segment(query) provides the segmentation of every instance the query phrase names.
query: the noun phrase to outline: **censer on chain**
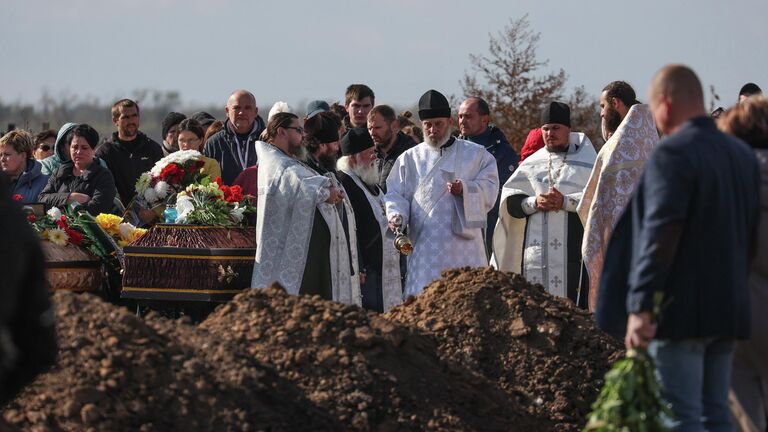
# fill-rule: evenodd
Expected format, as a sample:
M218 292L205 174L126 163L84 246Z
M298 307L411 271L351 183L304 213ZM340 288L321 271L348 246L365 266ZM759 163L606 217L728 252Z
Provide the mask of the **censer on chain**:
M393 218L393 223L396 227L393 231L395 235L394 241L394 245L397 250L402 254L407 256L411 254L413 250L413 245L411 239L404 233L400 230L400 226L402 223L402 217L398 215Z

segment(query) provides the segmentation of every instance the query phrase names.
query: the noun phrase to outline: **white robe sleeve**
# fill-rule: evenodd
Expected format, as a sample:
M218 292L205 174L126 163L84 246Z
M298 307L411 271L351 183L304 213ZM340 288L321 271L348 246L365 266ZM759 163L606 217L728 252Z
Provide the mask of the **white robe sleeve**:
M563 200L563 209L568 212L577 212L578 206L582 199L583 195L583 191L579 191L571 194L564 195Z
M409 178L405 161L408 155L403 154L397 158L387 179L387 192L384 198L385 202L386 216L388 221L392 219L396 214L402 216L402 227L408 226L409 221L411 197L407 195L408 185Z
M494 206L499 190L499 182L497 166L495 159L490 153L483 151L479 164L480 166L475 176L470 179L461 179L463 186L463 208L464 218L468 223L481 222L484 228L487 218L487 214Z

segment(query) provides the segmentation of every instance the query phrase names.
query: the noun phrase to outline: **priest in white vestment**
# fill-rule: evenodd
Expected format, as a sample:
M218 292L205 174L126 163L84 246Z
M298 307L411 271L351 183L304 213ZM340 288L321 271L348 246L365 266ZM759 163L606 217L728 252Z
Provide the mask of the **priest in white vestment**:
M342 156L337 163L337 175L348 196L354 211L357 229L356 238L360 251L358 258L360 271L363 276L361 285L362 307L382 313L403 302L403 293L400 270L400 255L393 245L392 241L387 238L388 225L385 212L384 193L379 186L379 170L375 164L374 141L366 128L352 128L341 138L340 145Z
M277 113L270 120L267 127L267 142L257 141L256 148L259 164L256 236L257 246L252 282L253 288L263 288L277 281L291 294L317 294L324 298L350 304L360 304L360 295L356 244L348 247L343 227L338 214L337 205L346 205L342 191L331 178L319 174L298 160L302 152L302 130L296 115L289 113Z
M386 213L390 228L405 228L413 243L413 252L409 257L405 288L405 296L417 295L446 269L466 266L483 267L488 265L483 236L488 211L493 207L498 193L498 173L494 157L481 146L451 136L452 121L449 103L443 95L433 89L423 95L419 102L419 112L426 141L406 151L398 157L387 179Z
M596 154L591 142L585 134L570 131L570 108L562 102L551 102L542 111L542 132L546 146L524 160L503 187L498 222L494 233L492 265L499 270L519 273L531 282L541 284L551 294L569 299L586 308L588 277L582 266L580 249L583 235L583 227L576 213L583 191L593 167Z

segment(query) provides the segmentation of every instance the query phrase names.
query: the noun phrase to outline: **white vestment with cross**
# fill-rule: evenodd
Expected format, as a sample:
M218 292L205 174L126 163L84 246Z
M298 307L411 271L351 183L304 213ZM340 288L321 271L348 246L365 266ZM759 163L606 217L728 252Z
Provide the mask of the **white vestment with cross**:
M494 254L490 263L497 269L522 274L529 282L543 285L548 292L556 296L567 297L568 211L574 212L589 178L596 156L595 149L584 133L571 132L569 139L569 148L567 152L551 153L544 147L526 159L506 182L502 190L499 217L493 237ZM555 188L564 195L565 209L557 211L537 211L523 219L512 217L506 209L506 200L513 195L525 195L530 197L549 192L553 180Z

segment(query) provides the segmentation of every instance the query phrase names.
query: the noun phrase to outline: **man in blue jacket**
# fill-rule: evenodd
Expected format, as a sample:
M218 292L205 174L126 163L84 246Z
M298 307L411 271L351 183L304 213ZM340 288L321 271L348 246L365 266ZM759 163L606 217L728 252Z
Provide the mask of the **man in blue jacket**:
M647 348L656 361L666 400L671 404L673 430L731 430L727 399L735 339L749 336L750 314L747 281L751 245L759 215L759 173L755 155L745 143L718 130L705 112L702 87L695 73L684 65L667 65L656 74L651 84L649 104L657 126L666 135L647 162L632 202L632 248L627 307L629 315L625 340L627 348ZM657 318L652 315L658 292L663 295L661 313Z
M247 168L256 165L257 159L255 148L255 142L259 140L259 136L265 128L264 122L258 114L258 109L254 95L246 90L236 90L228 99L225 111L227 118L223 127L206 141L203 154L208 157L215 159L220 164L222 182L227 185L232 185L239 174Z
M458 114L460 138L482 145L496 158L499 180L499 193L493 208L488 212L487 225L485 235L487 251L490 257L491 245L495 226L498 220L499 202L501 195L501 189L508 178L515 170L519 162L519 156L509 143L505 135L498 127L490 124L490 107L484 99L477 97L470 97L461 103Z

